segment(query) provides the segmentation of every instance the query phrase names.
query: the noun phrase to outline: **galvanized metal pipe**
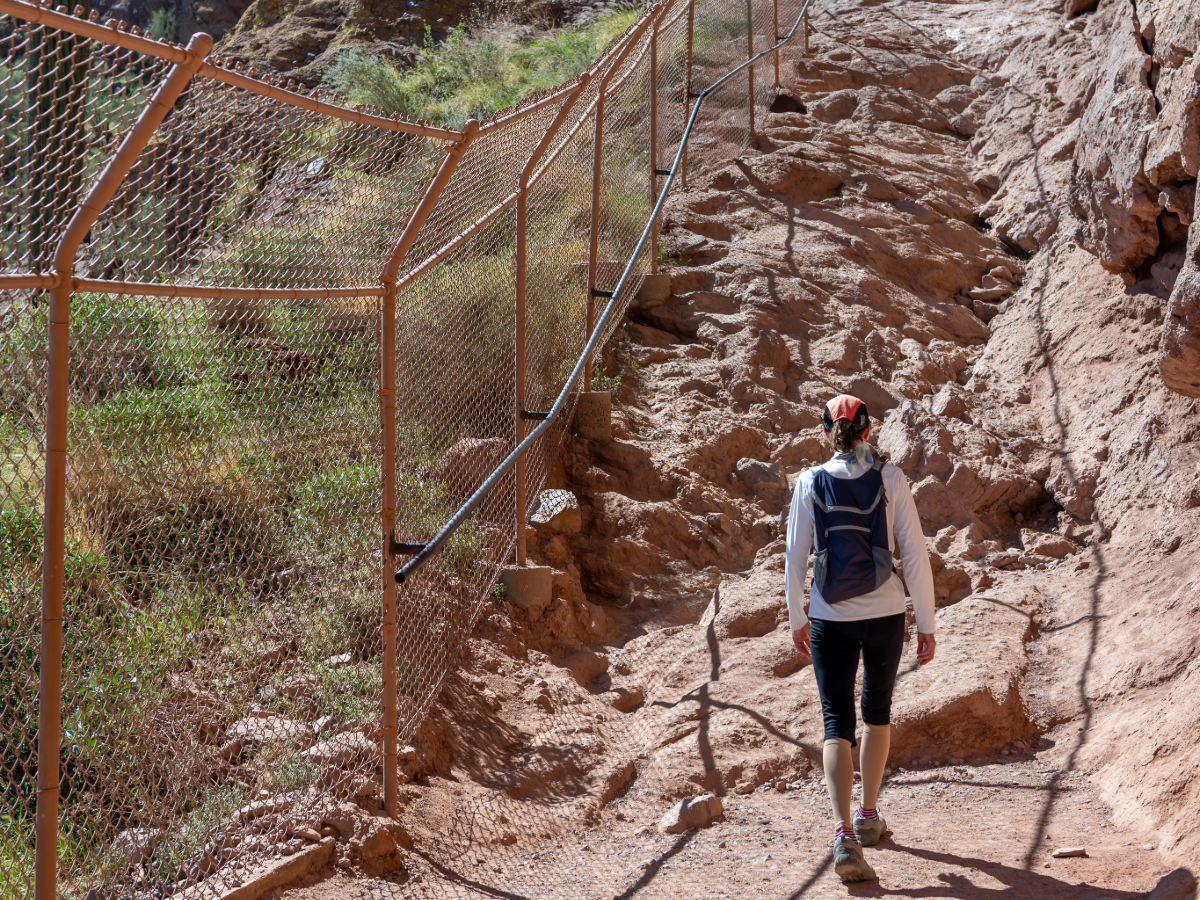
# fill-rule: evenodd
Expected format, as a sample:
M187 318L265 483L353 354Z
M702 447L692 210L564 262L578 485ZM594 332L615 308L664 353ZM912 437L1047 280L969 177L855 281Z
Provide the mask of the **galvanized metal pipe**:
M428 543L395 574L397 582L402 583L413 576L438 553L444 544L475 510L551 425L556 417L561 414L584 372L585 362L596 351L600 336L614 312L640 255L649 241L654 222L660 214L674 180L682 171L684 154L704 100L747 66L791 40L800 25L812 0L808 0L786 38L736 67L701 93L692 109L666 183L637 244L628 261L597 326L545 419L517 446Z
M47 381L43 571L38 740L38 753L34 900L52 900L56 897L59 799L59 759L61 735L62 650L66 509L66 463L69 418L70 312L72 273L78 248L211 49L213 42L209 34L195 33L189 41L183 60L174 64L69 221L54 253L54 268L59 285L50 291L48 338L48 377Z
M383 621L381 636L383 645L382 739L382 761L385 811L392 817L398 816L398 731L397 652L397 605L393 547L395 524L395 352L397 276L406 257L480 128L479 122L471 118L465 125L462 139L449 147L437 171L405 225L390 255L381 278L384 291L380 319L380 404L382 457L381 462L381 548L383 595Z

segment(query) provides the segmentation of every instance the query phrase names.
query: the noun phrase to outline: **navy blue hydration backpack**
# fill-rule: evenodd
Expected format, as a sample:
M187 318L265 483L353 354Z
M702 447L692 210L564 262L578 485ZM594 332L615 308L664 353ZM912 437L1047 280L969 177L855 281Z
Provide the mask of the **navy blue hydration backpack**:
M886 495L881 472L886 461L878 458L868 471L857 479L838 479L820 466L814 470L813 497L814 527L814 583L826 602L832 604L872 592L884 584L895 570L887 532Z

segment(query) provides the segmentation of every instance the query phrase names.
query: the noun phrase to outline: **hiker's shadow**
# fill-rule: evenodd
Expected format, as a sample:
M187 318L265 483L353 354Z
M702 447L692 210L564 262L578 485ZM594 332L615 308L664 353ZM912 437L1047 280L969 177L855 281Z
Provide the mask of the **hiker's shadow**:
M939 872L936 876L938 884L925 887L888 888L877 882L846 885L851 896L868 897L954 898L958 900L1026 900L1039 897L1053 897L1057 900L1096 900L1097 888L1084 883L1072 884L1038 871L1004 865L988 860L936 852L899 844L889 840L879 845L877 850L908 854L931 863L976 870L989 881L999 881L1003 887L986 886L973 882L969 876L955 872ZM1104 888L1103 893L1107 900L1143 900L1145 893Z

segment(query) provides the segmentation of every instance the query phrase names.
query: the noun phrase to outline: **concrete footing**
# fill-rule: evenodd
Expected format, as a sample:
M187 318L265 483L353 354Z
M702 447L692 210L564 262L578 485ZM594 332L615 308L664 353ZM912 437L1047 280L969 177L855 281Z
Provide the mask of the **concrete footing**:
M549 567L531 566L512 566L501 569L500 582L504 587L506 600L519 608L529 611L536 618L552 600L553 569Z
M645 275L637 296L638 302L650 305L661 303L669 299L671 294L671 280L669 275L665 273L654 273Z
M608 441L612 439L611 413L611 394L607 392L580 392L574 415L573 425L575 433L580 437L591 440Z

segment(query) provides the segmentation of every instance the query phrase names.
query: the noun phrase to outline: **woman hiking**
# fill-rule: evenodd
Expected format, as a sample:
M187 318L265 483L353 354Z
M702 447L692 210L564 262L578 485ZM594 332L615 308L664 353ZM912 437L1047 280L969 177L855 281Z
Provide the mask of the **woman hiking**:
M865 403L856 397L841 394L827 403L822 422L835 451L831 461L803 473L796 486L789 518L786 553L786 595L795 648L812 659L824 717L823 761L826 785L835 816L834 870L843 881L875 880L877 876L864 857L862 847L876 845L888 828L876 805L889 750L891 700L905 636L905 590L892 562L899 557L913 602L918 633L917 658L922 666L931 661L935 653L933 579L923 533L907 479L896 466L874 457L867 442L872 428ZM861 706L864 725L860 751L862 799L852 818L853 763L850 750L856 745L855 681L861 655L864 673ZM804 586L810 548L814 552L814 574L808 616L804 610Z

